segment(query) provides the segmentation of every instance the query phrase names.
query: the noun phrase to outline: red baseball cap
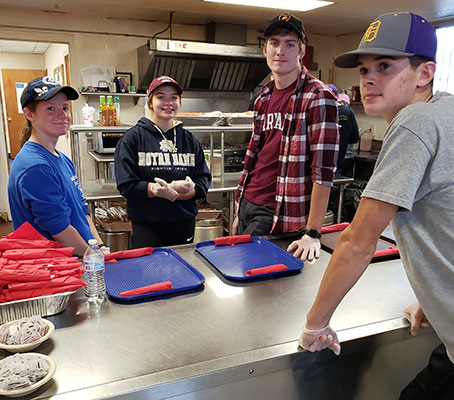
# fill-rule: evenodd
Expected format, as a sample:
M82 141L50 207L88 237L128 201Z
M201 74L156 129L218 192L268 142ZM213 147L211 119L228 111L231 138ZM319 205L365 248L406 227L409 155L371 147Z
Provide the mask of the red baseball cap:
M151 93L159 87L163 85L170 85L174 87L177 91L180 96L183 92L183 90L179 83L172 78L168 76L161 76L156 78L151 82L147 92L147 96L149 97Z

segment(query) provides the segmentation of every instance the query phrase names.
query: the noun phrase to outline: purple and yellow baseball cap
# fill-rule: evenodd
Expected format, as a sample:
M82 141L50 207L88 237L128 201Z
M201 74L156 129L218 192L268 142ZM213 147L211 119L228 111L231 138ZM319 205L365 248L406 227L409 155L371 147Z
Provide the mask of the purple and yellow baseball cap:
M48 100L52 98L56 95L61 92L65 93L69 100L74 100L78 99L79 95L77 91L70 86L63 86L53 79L47 76L45 76L34 79L28 83L22 93L20 100L22 108L26 107L32 100L39 101L43 101Z
M352 51L341 54L334 59L335 66L342 68L355 68L358 63L358 55L365 54L400 57L398 56L422 56L434 61L436 56L437 44L436 29L424 18L410 12L397 12L395 13L386 13L376 18L369 26L362 38L357 50Z

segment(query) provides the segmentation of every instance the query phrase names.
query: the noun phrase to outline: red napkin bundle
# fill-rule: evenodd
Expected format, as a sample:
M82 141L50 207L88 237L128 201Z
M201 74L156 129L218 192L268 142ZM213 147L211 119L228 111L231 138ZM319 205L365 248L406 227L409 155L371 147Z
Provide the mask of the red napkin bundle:
M65 277L59 277L46 281L42 282L12 282L8 284L8 290L27 290L38 289L53 288L57 288L61 286L76 285L80 284L80 280L76 278L71 276Z
M50 257L60 257L64 256L68 257L72 256L74 249L73 247L66 247L64 248L50 248L28 249L18 249L8 250L2 253L2 257L7 258L12 260L35 259Z
M322 234L327 233L341 231L345 229L346 227L350 225L350 223L349 222L345 222L343 223L335 224L333 225L322 227L320 231Z
M45 239L46 240L38 240L20 239L16 239L0 238L0 251L15 249L20 249L43 248L61 248L62 246L58 242Z
M120 295L122 297L130 297L148 293L156 292L160 291L169 290L173 288L172 283L171 281L164 281L166 282L161 282L146 286L130 290L121 292Z
M397 254L399 254L399 249L396 247L388 247L390 248L379 250L378 250L374 253L373 257L379 257L392 255Z
M284 271L288 270L287 266L283 264L274 264L265 267L261 267L252 269L246 271L246 275L249 276L264 274L271 273L271 272Z
M13 301L73 291L86 285L80 278L83 271L77 257L72 256L74 248L70 247L64 248L57 242L49 240L36 231L30 224L26 222L14 232L0 239L0 254L3 250L0 260L0 302Z
M47 238L42 235L29 223L28 222L24 222L18 229L11 233L6 236L9 239L19 239L40 240L48 240Z
M251 235L237 235L233 236L219 237L214 239L214 242L216 246L229 245L234 245L240 243L246 243L251 241Z
M31 259L15 260L11 260L7 259L7 264L25 264L29 265L42 264L47 264L58 265L78 262L78 257L57 257L53 258L47 258Z
M0 270L0 278L2 281L15 282L40 281L47 281L51 279L51 275L49 271L39 269L21 270L23 269L17 270L18 269L12 270L4 268Z
M107 254L105 254L105 261L108 262L115 262L114 260L118 259L131 258L142 257L140 256L150 255L153 253L154 249L153 247L143 247L145 248L134 249L119 251Z
M69 285L53 288L34 289L26 290L13 291L7 290L3 290L2 294L4 295L0 299L0 303L3 298L3 302L15 301L19 300L32 298L36 297L68 292L76 290L81 287L85 286L86 284L79 280L80 283L76 285Z

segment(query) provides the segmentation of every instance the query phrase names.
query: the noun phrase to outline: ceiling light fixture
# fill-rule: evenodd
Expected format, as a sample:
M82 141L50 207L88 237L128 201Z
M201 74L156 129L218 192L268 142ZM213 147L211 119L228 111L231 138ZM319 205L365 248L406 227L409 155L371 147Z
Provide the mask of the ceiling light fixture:
M330 5L335 3L332 1L310 0L281 0L277 3L276 0L204 0L202 1L210 2L221 3L245 6L268 8L279 10L298 11L306 11L311 10L325 6Z

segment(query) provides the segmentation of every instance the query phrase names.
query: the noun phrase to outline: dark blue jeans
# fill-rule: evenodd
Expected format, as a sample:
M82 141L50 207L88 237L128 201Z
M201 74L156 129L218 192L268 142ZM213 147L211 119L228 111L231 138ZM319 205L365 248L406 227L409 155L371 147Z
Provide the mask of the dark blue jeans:
M243 196L239 206L238 217L238 234L249 234L258 236L263 235L269 235L271 231L274 210L272 207L259 205L253 203L249 201Z
M445 346L441 344L433 351L430 357L429 363L413 380L401 393L399 400L450 400L454 398L454 365L447 355Z

